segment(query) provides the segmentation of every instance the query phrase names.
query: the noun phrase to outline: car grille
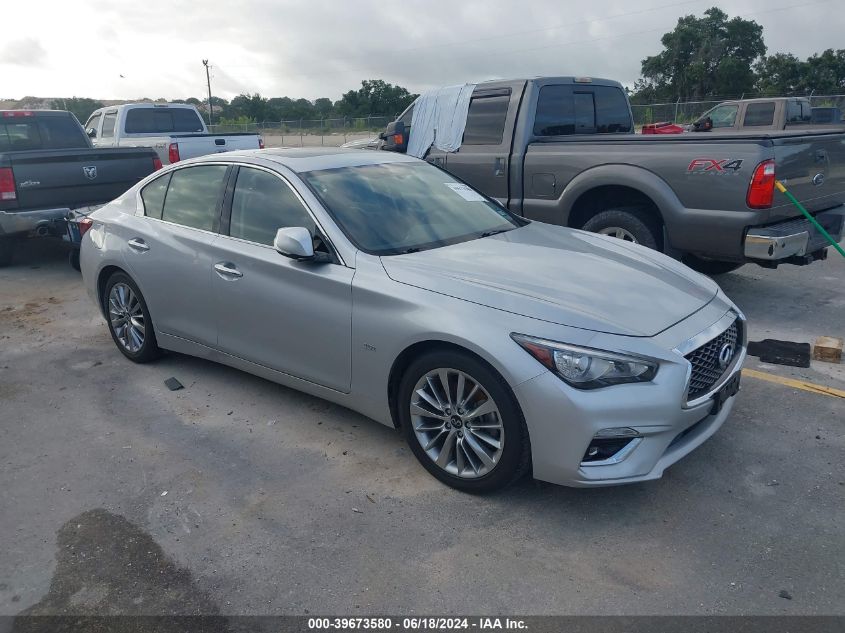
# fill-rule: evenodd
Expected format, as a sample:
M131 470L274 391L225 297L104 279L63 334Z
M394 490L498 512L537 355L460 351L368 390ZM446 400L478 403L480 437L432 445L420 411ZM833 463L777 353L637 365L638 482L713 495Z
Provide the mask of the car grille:
M725 331L701 346L684 356L692 364L692 369L688 393L688 401L693 400L707 393L718 381L724 374L727 368L720 367L719 360L719 352L727 342L734 346L734 358L739 352L737 342L740 338L740 322L737 318Z

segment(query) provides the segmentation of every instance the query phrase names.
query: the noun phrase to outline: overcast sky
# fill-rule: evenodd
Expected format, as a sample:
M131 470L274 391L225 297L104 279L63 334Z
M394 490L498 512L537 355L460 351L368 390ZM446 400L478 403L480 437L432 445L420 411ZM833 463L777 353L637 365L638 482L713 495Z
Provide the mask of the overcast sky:
M202 58L213 64L212 91L227 99L244 92L273 96L337 99L344 91L358 87L362 78L381 78L418 92L435 86L496 78L541 75L587 75L613 78L631 86L638 77L642 58L660 51L659 36L672 28L680 15L700 14L710 6L762 23L769 52L787 51L803 57L828 48L845 48L845 14L840 0L710 0L677 2L670 0L463 0L142 0L41 0L34 4L5 0L2 11L3 37L0 42L0 98L79 96L107 99L202 97L206 92Z

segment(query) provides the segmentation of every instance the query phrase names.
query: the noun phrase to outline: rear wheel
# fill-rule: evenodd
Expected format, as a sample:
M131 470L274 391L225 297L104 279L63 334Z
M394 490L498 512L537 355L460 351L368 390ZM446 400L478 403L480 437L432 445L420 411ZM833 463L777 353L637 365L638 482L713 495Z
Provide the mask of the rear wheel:
M662 250L662 227L649 211L641 207L623 207L602 211L590 218L582 227L583 230L589 231L618 238L628 242L637 243L655 250Z
M12 237L0 237L0 266L7 266L11 264L13 257L16 243L16 239Z
M715 260L702 258L689 254L685 254L682 259L683 263L698 272L708 275L719 275L734 271L743 266L744 262L735 262Z
M411 363L400 382L397 399L401 425L411 449L424 467L439 480L459 490L476 493L491 492L507 485L526 473L530 459L530 444L522 414L510 389L501 377L485 364L467 354L449 351L428 353Z
M148 362L158 357L160 354L148 309L141 293L132 279L124 273L119 272L112 275L106 284L103 300L110 332L114 341L121 353L134 362L141 363Z

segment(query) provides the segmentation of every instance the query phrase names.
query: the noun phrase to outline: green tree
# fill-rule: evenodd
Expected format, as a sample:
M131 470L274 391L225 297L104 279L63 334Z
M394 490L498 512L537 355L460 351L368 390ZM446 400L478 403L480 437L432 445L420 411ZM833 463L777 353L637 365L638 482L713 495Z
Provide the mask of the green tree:
M53 100L51 107L57 109L65 109L73 113L79 121L83 124L88 120L92 112L100 108L105 107L103 103L94 99L86 98L71 97L71 98Z
M405 88L393 85L382 80L363 80L360 88L356 91L351 90L344 94L340 100L335 103L335 108L338 113L344 116L357 117L372 115L394 115L399 113L419 95L409 93Z
M752 20L738 18L728 19L728 15L714 6L707 10L701 18L691 15L680 18L674 30L662 36L663 51L642 61L642 79L636 86L638 92L647 92L654 98L675 100L679 98L685 100L716 95L732 95L752 90L756 78L753 69L754 63L765 54L766 48L763 39L763 27Z
M781 95L796 94L807 94L811 92L818 94L839 94L845 91L845 50L828 49L819 54L815 54L803 61L790 53L778 53L761 59L756 66L758 78L757 89L762 92Z

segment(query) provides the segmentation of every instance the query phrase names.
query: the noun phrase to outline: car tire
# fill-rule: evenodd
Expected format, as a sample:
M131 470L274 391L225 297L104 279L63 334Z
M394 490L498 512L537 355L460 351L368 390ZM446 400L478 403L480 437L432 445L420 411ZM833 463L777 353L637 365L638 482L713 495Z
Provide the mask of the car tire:
M144 363L156 359L160 354L148 308L142 294L133 280L126 273L116 272L107 281L102 299L109 330L118 349L130 360L137 363Z
M654 250L662 251L662 228L660 222L650 213L642 207L623 207L601 211L587 221L581 228L587 231L608 235L643 245Z
M523 416L515 397L503 378L487 364L468 354L446 350L424 354L410 363L399 383L396 402L400 426L412 451L426 470L443 483L467 493L488 493L505 487L524 475L530 466L530 442ZM443 386L443 375L450 386L448 396ZM419 391L426 391L428 400L423 400ZM439 456L444 458L440 465L435 461ZM473 411L485 411L473 417ZM419 415L421 405L426 415Z
M702 258L689 254L685 254L682 259L683 263L694 270L707 275L719 275L728 273L736 270L743 266L744 262L735 262L715 260Z
M13 258L17 240L12 237L0 237L0 267L4 267L11 264Z
M80 258L80 250L76 248L69 250L68 256L69 264L73 268L77 271L81 271Z

